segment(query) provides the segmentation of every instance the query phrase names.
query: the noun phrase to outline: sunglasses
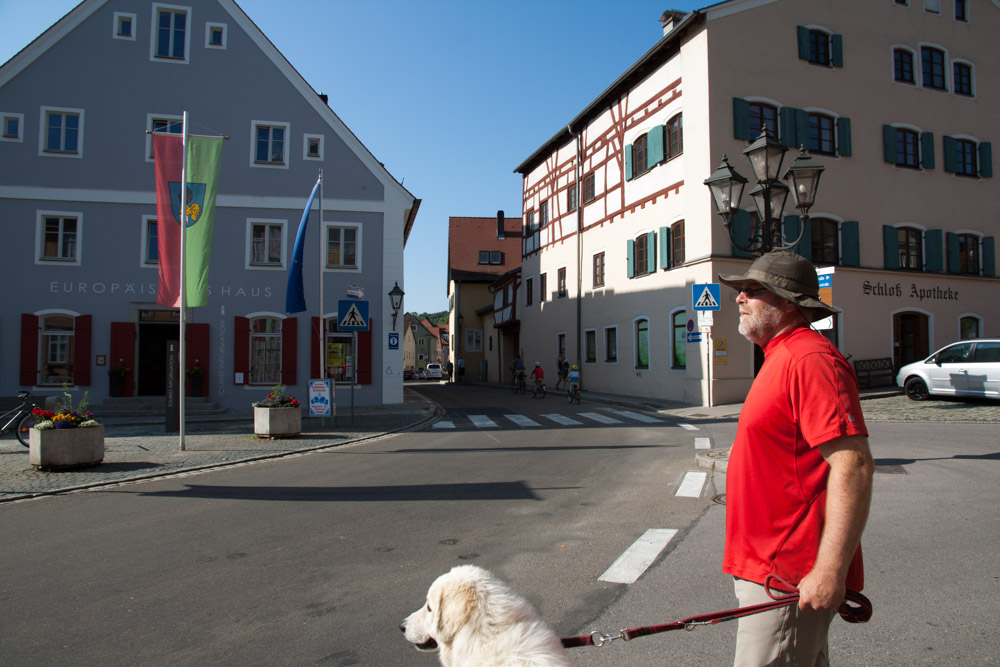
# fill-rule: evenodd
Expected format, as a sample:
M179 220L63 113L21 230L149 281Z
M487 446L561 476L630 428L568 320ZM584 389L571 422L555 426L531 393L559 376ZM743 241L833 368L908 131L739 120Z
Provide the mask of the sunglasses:
M742 293L748 298L755 298L758 293L769 291L763 287L752 288L746 287L737 290L737 295Z

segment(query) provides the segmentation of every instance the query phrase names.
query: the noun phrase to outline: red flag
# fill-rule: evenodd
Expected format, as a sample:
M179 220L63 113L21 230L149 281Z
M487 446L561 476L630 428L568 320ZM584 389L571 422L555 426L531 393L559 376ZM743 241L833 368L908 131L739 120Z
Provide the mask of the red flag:
M183 150L181 135L153 134L156 188L159 282L157 304L164 306L180 307L180 255L181 229L172 209L170 188L169 183L181 183Z

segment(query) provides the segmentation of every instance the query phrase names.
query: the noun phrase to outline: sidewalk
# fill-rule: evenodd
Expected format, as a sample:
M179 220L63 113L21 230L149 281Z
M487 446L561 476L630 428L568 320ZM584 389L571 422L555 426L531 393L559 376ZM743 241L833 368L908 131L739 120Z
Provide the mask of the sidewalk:
M412 391L404 390L404 404L391 406L355 407L353 423L349 406L339 406L337 421L303 418L303 433L299 437L273 440L254 436L252 414L238 420L223 416L187 424L185 431L185 451L180 450L178 433L165 434L162 418L109 418L101 421L105 424L105 457L102 465L73 471L45 472L35 470L28 462L28 451L14 437L5 437L0 443L0 502L9 501L172 475L291 455L369 439L411 428L431 419L436 413L437 407Z

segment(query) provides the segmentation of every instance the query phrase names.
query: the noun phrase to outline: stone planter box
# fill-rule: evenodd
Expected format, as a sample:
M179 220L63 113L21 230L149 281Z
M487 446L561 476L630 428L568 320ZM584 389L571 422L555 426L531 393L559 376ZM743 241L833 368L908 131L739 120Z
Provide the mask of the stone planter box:
M103 425L93 427L39 430L32 428L29 435L29 463L40 470L64 470L101 464L105 453Z
M295 436L301 434L301 423L302 413L299 407L261 408L254 406L254 431L257 436L262 437L279 438Z

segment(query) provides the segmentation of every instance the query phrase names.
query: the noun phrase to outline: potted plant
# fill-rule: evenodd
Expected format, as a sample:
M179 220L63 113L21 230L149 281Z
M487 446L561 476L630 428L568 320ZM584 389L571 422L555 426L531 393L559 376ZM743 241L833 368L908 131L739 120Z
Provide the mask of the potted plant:
M125 365L124 359L120 358L117 362L109 368L108 373L110 379L109 388L109 395L115 397L121 396L123 380L126 374L131 372L131 368Z
M275 385L266 398L253 404L254 410L254 431L257 436L274 438L295 436L301 434L301 410L299 401L292 395L287 393L284 385Z
M104 456L104 428L87 409L87 393L85 392L79 405L74 408L72 397L64 384L64 396L57 402L55 411L35 407L33 411L34 425L29 434L29 462L36 468L43 470L63 470L100 464Z
M201 368L199 359L195 359L193 366L186 369L187 383L187 395L196 397L202 395L202 385L203 369Z

